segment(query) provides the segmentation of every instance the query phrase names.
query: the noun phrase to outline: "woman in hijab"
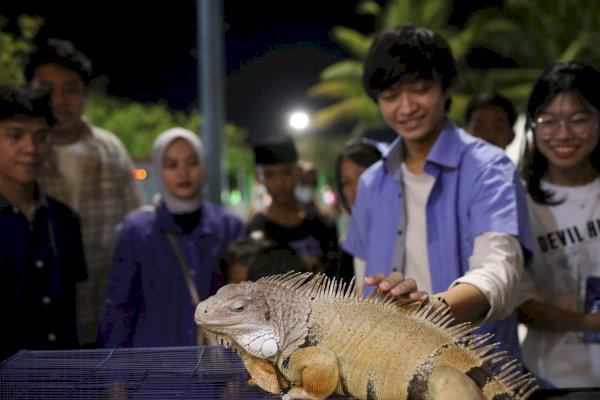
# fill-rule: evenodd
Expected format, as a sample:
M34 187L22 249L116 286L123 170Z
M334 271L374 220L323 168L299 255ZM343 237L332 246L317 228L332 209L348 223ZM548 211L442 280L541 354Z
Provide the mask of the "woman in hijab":
M155 206L141 209L126 218L121 228L114 251L112 271L107 290L105 309L101 319L98 342L105 347L142 347L187 346L199 344L199 338L193 319L196 304L214 293L224 281L218 270L218 261L228 244L243 235L243 225L241 219L220 207L210 203L203 198L204 166L201 141L195 133L182 128L172 128L160 134L154 142L152 162L157 175L159 192L155 198Z

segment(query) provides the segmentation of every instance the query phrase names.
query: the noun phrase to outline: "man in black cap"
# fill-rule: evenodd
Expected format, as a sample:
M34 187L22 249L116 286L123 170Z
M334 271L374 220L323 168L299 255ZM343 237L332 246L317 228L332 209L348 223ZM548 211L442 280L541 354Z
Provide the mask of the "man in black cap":
M318 216L313 214L307 215L303 206L296 198L294 192L298 175L298 155L293 141L289 138L282 141L259 144L254 147L257 180L263 185L271 199L268 205L263 209L257 211L248 222L246 226L248 235L255 237L265 237L282 244L288 245L301 254L310 270L316 272L325 272L334 271L338 254L338 238L337 229L328 224Z

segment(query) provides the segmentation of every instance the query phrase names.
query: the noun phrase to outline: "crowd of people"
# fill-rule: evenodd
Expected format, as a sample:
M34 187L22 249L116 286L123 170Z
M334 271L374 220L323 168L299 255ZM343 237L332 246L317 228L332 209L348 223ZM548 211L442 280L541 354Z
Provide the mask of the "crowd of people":
M0 86L0 322L0 361L23 349L186 346L211 342L193 323L194 306L224 285L290 271L323 273L343 280L365 282L365 295L374 289L417 301L425 295L450 307L455 322L477 323L479 332L492 332L501 349L519 361L545 387L593 387L600 381L600 70L575 61L560 63L545 72L533 86L526 112L526 150L518 164L504 153L515 137L516 110L501 93L475 92L466 108L463 128L447 116L458 69L447 41L435 31L408 24L378 32L364 60L363 87L397 137L390 143L378 143L365 138L350 140L338 153L334 166L339 208L328 208L318 196L319 174L313 162L301 159L292 138L253 144L256 178L268 195L268 204L242 217L206 200L204 190L207 165L199 135L175 126L154 139L152 160L159 187L152 205L143 205L140 188L132 176L133 164L124 146L114 134L92 124L85 116L86 96L92 73L90 60L70 42L53 38L33 52L26 69L27 87ZM528 327L524 337L519 337L518 324ZM347 226L339 223L341 215L348 221Z

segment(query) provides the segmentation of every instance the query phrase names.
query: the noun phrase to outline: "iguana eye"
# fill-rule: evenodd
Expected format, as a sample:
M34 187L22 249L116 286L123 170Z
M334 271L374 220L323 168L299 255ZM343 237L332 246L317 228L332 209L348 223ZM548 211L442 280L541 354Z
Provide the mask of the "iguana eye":
M232 307L232 311L238 313L244 311L245 307L243 303L239 303L241 304L237 304Z

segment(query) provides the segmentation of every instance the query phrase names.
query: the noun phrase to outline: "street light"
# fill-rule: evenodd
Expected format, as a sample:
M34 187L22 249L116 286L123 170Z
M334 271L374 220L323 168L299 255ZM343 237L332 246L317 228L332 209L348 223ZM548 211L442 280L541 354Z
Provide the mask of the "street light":
M310 123L310 119L308 114L303 111L295 111L290 114L289 120L289 124L294 130L298 131L302 131L306 129Z

